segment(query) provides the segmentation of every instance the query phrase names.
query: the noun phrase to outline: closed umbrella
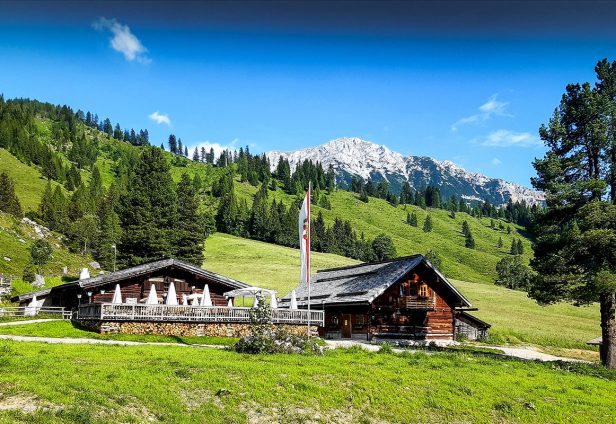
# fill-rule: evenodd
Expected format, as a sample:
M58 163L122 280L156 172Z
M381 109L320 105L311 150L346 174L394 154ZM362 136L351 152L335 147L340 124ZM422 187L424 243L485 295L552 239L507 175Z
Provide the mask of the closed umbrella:
M156 285L152 284L151 287L146 303L148 305L157 305L158 303L158 298L155 286Z
M234 299L230 298L228 300L228 307L233 307L233 300Z
M24 315L28 316L32 316L36 315L37 309L37 299L35 295L34 295L31 300L31 301L26 309L24 313Z
M119 284L116 284L116 286L113 297L112 302L112 304L121 304L122 302L122 298L120 286Z
M89 271L88 268L85 267L81 269L79 280L89 279L90 277Z
M209 288L208 284L205 284L203 294L203 296L201 300L201 306L213 306L212 304L212 300L211 300Z
M166 301L165 299L165 304L170 305L178 305L177 297L175 287L173 282L171 282L169 286Z
M187 307L188 303L188 299L186 294L182 294L182 305L186 305Z
M277 301L275 294L276 293L272 293L271 296L271 298L270 305L272 309L278 308Z
M298 308L296 295L296 291L292 289L291 296L290 309L295 310L299 309Z
M259 303L259 299L256 295L254 298L253 308L257 308Z

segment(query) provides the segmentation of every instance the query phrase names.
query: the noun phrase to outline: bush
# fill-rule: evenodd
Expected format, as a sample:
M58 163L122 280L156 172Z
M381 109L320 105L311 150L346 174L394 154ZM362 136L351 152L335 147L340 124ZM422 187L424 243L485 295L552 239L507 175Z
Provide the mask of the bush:
M307 336L299 336L290 334L284 331L276 331L272 321L272 308L262 295L257 295L256 300L258 303L257 307L250 310L251 328L251 334L243 337L235 344L231 348L237 352L241 353L258 354L272 354L276 353L299 354L315 354L322 355L323 349L316 340Z
M25 267L22 272L22 280L25 282L32 283L35 281L36 277L36 271L34 267L31 263L30 263L25 266Z
M519 255L512 257L506 257L500 260L496 266L498 277L495 284L504 286L510 289L527 290L530 286L532 275L530 269L522 263Z

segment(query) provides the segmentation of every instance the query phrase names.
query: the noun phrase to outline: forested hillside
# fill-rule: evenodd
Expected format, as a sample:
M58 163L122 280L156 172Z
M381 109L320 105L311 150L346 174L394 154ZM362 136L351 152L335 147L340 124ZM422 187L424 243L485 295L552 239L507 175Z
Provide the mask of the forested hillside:
M313 250L338 254L360 260L373 260L415 253L427 254L448 276L475 282L494 282L496 264L501 258L517 256L526 264L533 253L524 226L538 210L522 204L512 204L499 208L486 202L469 204L454 196L443 200L437 187L404 187L400 196L392 194L385 182L354 180L349 191L337 189L332 169L324 170L319 163L305 162L292 171L287 161L281 160L272 173L266 156L252 154L248 148L224 152L216 157L213 151L196 150L190 154L180 138L172 135L163 143L150 141L147 130L134 131L92 114L33 101L0 99L0 168L14 183L14 191L26 215L65 236L64 245L75 254L91 255L107 269L111 269L115 245L119 266L130 265L166 256L174 256L196 263L202 263L203 243L209 234L218 231L292 247L297 241L297 206L310 180L313 184Z

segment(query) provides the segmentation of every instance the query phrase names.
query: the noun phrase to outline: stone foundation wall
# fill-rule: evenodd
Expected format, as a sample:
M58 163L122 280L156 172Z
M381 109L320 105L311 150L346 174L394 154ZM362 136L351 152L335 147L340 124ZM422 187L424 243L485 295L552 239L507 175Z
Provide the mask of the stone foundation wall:
M227 337L241 337L250 333L250 324L240 323L191 323L169 322L146 322L81 320L76 323L82 327L103 334L125 334L148 335L181 336L204 336ZM298 325L278 324L273 327L291 334L298 335L306 334L307 330L307 325ZM311 326L313 335L317 335L318 326Z

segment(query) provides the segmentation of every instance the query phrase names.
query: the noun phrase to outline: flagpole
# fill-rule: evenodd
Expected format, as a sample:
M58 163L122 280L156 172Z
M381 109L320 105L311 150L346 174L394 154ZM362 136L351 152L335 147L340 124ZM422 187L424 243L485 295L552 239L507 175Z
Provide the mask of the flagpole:
M310 261L311 239L310 231L311 225L311 216L310 212L311 206L311 180L309 183L307 198L308 224L307 222L307 240L308 240L306 252L307 270L306 274L308 293L308 321L308 337L310 338L311 334L310 315L311 317L310 300L311 295L310 280Z

